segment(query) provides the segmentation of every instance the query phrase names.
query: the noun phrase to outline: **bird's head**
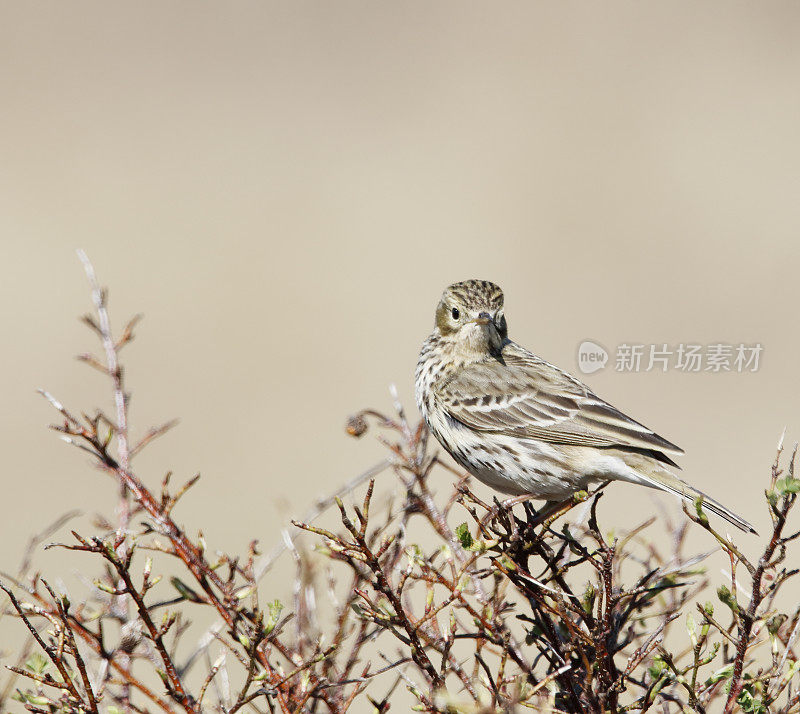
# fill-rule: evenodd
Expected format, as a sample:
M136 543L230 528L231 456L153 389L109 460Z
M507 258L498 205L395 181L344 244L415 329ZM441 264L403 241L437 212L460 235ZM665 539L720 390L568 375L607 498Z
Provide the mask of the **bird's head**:
M465 356L469 354L483 356L500 348L507 337L507 325L503 310L503 291L496 285L488 281L472 279L450 285L444 292L436 311L436 328L442 339L452 342L455 348Z

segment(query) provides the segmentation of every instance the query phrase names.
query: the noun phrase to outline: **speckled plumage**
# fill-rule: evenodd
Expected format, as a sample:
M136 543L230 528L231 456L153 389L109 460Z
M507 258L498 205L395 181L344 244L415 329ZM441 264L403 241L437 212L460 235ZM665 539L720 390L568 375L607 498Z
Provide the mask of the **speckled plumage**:
M576 491L605 480L622 480L664 490L691 500L703 494L705 507L743 530L754 532L751 525L728 509L677 478L670 469L678 467L670 457L682 453L681 449L610 405L575 378L508 339L501 288L487 281L469 280L447 287L437 308L435 329L422 346L416 372L416 400L431 432L461 466L488 485L507 494L526 495L553 501L563 500Z

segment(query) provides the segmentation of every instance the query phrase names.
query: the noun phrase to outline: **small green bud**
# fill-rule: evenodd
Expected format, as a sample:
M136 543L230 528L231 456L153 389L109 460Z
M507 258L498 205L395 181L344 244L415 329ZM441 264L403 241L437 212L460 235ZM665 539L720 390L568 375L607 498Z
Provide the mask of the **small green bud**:
M691 612L686 615L686 628L690 638L693 647L697 645L696 627L696 623L692 613Z
M265 629L265 634L270 634L274 629L279 619L284 606L277 599L269 603L269 614ZM355 603L353 606L354 611L359 615L361 614L356 608Z
M94 583L95 587L102 591L113 595L117 594L116 588L108 584L98 580L95 580Z
M718 598L731 609L733 613L737 615L742 611L728 587L722 584L717 590Z
M596 598L596 588L590 583L587 585L582 598L581 603L583 610L588 614L592 613Z
M731 679L733 672L733 664L729 664L713 673L705 682L706 686L710 686L725 679Z
M770 634L774 636L777 635L778 631L787 619L787 615L780 613L770 618L767 622L767 628Z
M694 503L696 514L701 523L708 524L708 519L702 508L703 500L703 496L700 496L695 499Z
M662 673L663 673L667 666L663 659L657 655L653 660L653 664L648 668L648 671L653 680L659 679Z
M507 555L503 554L496 561L500 567L506 570L513 572L517 570L517 567L511 559Z
M52 704L51 700L44 696L32 696L28 695L27 698L28 703L38 706L47 706Z
M38 675L42 675L48 667L49 661L46 657L37 652L34 652L29 656L25 662L25 668Z

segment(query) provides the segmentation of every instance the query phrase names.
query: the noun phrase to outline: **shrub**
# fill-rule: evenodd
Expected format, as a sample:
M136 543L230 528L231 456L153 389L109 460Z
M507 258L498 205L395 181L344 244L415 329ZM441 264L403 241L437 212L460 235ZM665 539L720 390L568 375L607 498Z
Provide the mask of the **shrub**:
M158 495L137 476L131 459L172 425L157 426L133 443L128 422L128 398L119 353L133 337L134 319L114 338L104 290L100 288L84 255L95 312L83 319L100 340L104 359L83 354L82 359L108 376L116 410L112 418L99 411L78 414L44 392L61 419L53 428L115 478L120 490L117 522L57 546L87 554L85 574L95 574L94 588L80 598L56 591L43 576L26 574L0 582L8 598L6 605L29 631L39 649L23 652L0 691L0 701L16 687L14 697L32 712L213 711L387 711L406 689L416 710L435 712L496 712L528 708L552 712L693 711L797 712L800 708L800 662L795 652L800 624L800 607L782 605L781 591L798 570L787 565L787 549L800 533L785 531L800 485L794 474L794 452L786 459L780 446L764 492L772 524L758 561L751 561L706 518L700 501L668 538L650 536L655 517L611 540L598 524L597 507L604 489L579 493L559 512L542 517L526 502L514 509L498 502L485 503L469 489L470 479L432 454L424 426L411 424L398 403L391 417L369 410L350 418L346 431L360 437L374 421L389 458L318 503L284 540L297 565L293 604L286 608L258 583L281 550L260 558L255 541L242 556L214 553L173 519L173 510L197 478L172 491L168 474ZM684 554L686 533L691 524L710 533L731 561L730 578L713 586L717 595L709 601L703 554ZM184 642L189 607L209 610L216 621L196 648ZM378 508L374 475L390 469L396 478L395 497ZM436 498L428 484L433 470L451 470L456 485L445 498ZM171 598L153 597L168 560L181 567L181 575L170 578ZM320 513L336 504L341 524L337 530L315 526ZM296 545L299 534L310 532L317 548L310 554ZM227 655L211 660L209 644L217 643Z

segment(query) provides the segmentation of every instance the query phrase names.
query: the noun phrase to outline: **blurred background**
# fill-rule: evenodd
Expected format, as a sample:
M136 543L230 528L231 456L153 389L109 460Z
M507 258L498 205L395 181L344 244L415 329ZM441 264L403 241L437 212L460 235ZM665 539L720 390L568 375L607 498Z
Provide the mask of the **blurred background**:
M94 512L113 512L117 488L45 428L55 415L34 390L43 386L76 411L111 404L103 377L73 359L96 343L75 318L91 307L76 248L86 249L110 295L116 329L135 313L145 313L136 342L125 351L134 435L175 416L181 425L138 459L138 475L154 487L169 469L180 483L199 470L203 477L176 512L191 533L202 526L210 548L242 552L253 537L269 549L286 520L384 456L371 433L358 442L343 434L345 416L363 407L392 408L387 386L393 382L414 418L413 373L420 344L432 328L435 304L447 283L471 277L491 279L504 287L511 338L575 374L577 346L587 338L603 344L760 343L763 349L757 373L616 372L613 364L584 379L597 393L684 448L683 475L764 530L768 519L761 497L783 427L790 445L800 434L796 279L800 246L800 6L795 3L484 3L144 2L124 3L3 3L0 27L0 231L2 243L2 365L0 570L14 572L30 535L73 507L84 511L81 529ZM604 498L601 513L608 527L631 525L655 510L651 491L619 484ZM53 577L71 577L64 555L50 550L35 561ZM289 582L272 580L269 596L285 597ZM742 539L744 551L754 553L758 541ZM442 493L453 479L440 471Z

